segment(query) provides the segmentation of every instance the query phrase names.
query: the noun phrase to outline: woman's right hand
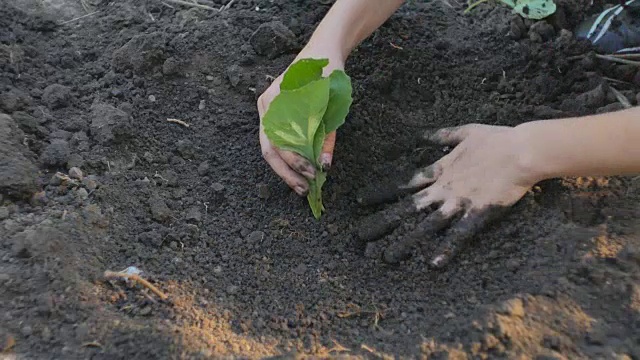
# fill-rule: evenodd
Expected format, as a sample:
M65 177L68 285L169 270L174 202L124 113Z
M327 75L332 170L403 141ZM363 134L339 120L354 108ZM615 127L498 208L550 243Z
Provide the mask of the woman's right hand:
M316 175L316 170L314 165L308 160L296 153L279 149L272 145L265 133L262 124L262 120L268 109L271 102L280 92L280 84L284 75L280 74L272 83L258 98L257 104L260 120L260 141L262 154L264 158L278 176L282 178L288 186L301 196L306 196L308 192L309 187L307 179L314 179ZM331 166L336 135L334 132L327 135L319 161L325 171ZM328 76L335 69L344 70L344 62L330 57L326 56L323 58L329 58L329 63L324 69L324 76ZM316 56L306 55L303 51L294 61L305 58L321 58L324 56Z

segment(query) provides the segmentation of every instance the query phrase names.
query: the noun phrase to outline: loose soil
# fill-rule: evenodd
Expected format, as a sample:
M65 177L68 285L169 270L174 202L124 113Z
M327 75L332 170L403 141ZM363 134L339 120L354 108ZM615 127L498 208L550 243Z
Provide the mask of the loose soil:
M370 185L438 159L443 149L416 147L416 135L428 129L474 122L505 125L621 109L611 85L637 104L637 68L600 61L567 31L604 5L587 1L559 1L559 14L535 25L513 17L505 7L485 3L466 16L463 3L410 1L356 50L346 66L353 80L355 100L347 122L339 134L335 163L325 190L327 214L318 222L312 217L306 201L295 196L270 170L259 152L256 98L288 64L331 5L324 1L238 0L221 13L155 1L0 1L0 163L0 359L300 358L305 357L403 358L640 359L640 181L636 178L595 178L561 179L540 183L501 222L483 232L446 270L430 271L425 264L440 238L427 238L411 259L390 267L379 258L384 244L361 244L356 237L359 221L376 209L359 208L356 195ZM170 298L165 302L144 288L123 281L103 279L104 270L120 271L132 265ZM189 127L167 121L168 117L185 121ZM228 1L211 0L217 8Z

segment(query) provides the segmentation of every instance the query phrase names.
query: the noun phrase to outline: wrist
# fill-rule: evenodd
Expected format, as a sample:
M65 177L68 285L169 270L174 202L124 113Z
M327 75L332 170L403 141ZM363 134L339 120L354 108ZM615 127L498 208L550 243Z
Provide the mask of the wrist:
M345 59L337 47L330 45L316 45L310 41L299 53L294 60L295 62L301 59L308 58L320 59L323 58L328 59L329 63L324 70L326 76L332 71L337 69L344 70L345 63Z
M566 149L563 144L556 141L558 137L561 139L565 139L571 136L571 134L561 134L564 129L556 127L552 120L537 120L518 125L514 128L520 152L519 157L520 161L520 165L524 174L534 183L549 179L566 176L567 168L566 160L571 158L572 149Z
M519 125L514 128L519 166L524 181L532 185L541 181L561 176L557 170L560 166L556 164L557 158L549 158L545 149L546 143L544 134L545 122L535 121Z

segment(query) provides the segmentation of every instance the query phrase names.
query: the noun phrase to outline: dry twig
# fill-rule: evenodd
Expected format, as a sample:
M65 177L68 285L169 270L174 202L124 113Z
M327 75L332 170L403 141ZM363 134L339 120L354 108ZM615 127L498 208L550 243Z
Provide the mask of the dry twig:
M386 354L384 354L365 344L361 344L361 349L367 351L373 355L379 358L385 359L385 360L389 359L393 359L392 357Z
M186 2L188 1L176 0L162 0L165 2L172 3L180 5L189 6L203 9L213 11L219 11L218 9L212 8L212 7L196 3Z
M334 346L330 349L328 351L329 353L336 352L350 352L351 350L342 345L335 340L333 338L332 341L334 344Z
M625 81L609 77L603 76L602 75L602 79L612 82L622 84L629 85L633 85L632 83Z
M609 56L625 59L640 59L640 53L633 53L629 54L610 54Z
M622 105L623 107L627 109L632 107L631 103L629 101L626 97L626 96L616 89L614 87L610 86L610 90L612 91L616 98Z
M235 1L236 0L230 0L226 5L222 6L219 10L221 12L225 10L228 10Z
M104 276L107 279L123 279L132 281L140 283L143 286L147 288L154 293L163 300L168 299L168 296L152 284L147 281L136 274L130 274L122 272L105 271Z
M636 66L640 67L640 61L633 61L625 58L617 57L609 55L604 55L596 54L595 56L600 59L619 63Z
M100 12L99 10L88 14L82 15L84 16L77 17L73 19L66 21L63 22L58 25L63 25L79 20L96 14Z
M178 119L169 118L168 117L167 122L174 123L181 125L188 128L191 126L189 124L183 121Z

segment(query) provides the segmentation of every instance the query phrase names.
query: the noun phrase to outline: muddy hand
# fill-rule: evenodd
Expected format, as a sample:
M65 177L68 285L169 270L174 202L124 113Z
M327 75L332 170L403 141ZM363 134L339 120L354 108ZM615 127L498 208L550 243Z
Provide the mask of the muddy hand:
M364 241L376 241L393 232L405 220L422 212L430 213L413 230L386 248L383 257L385 262L396 263L409 258L418 242L431 240L437 232L446 231L443 241L431 258L430 265L436 268L443 268L464 248L472 238L488 224L503 215L506 209L517 202L538 180L527 164L527 152L520 141L518 133L512 127L505 127L472 124L459 127L441 129L435 132L426 132L423 139L441 145L454 146L453 150L433 164L417 172L407 183L395 186L390 185L378 186L370 192L371 196L363 196L357 200L364 206L396 201L393 205L364 219L359 228L358 237Z
M308 192L309 187L307 179L314 179L316 175L315 166L305 158L296 153L279 149L273 146L264 132L262 124L262 120L271 102L279 93L279 87L282 80L282 75L275 79L268 89L260 96L257 102L257 106L260 118L260 141L262 154L264 158L275 172L279 176L300 196L306 196ZM324 144L322 153L319 160L324 170L328 170L331 165L335 143L335 132L328 134Z

